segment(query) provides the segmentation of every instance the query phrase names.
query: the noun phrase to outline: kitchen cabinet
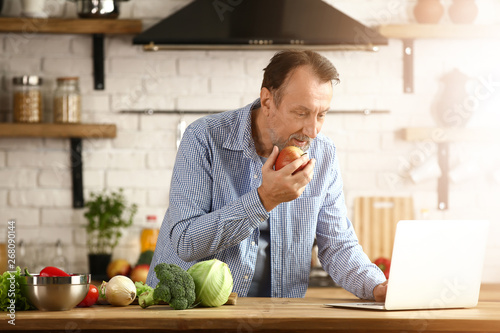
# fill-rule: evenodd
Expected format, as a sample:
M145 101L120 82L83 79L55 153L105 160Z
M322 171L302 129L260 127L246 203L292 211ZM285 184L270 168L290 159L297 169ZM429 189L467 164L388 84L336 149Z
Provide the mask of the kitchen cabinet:
M93 56L94 88L97 90L104 90L104 80L104 34L134 34L142 32L142 22L138 20L91 19L72 19L50 18L43 19L39 18L16 18L8 17L6 18L0 18L0 33L19 33L25 36L30 34L43 33L66 34L91 34L93 37Z
M13 137L17 138L28 137L51 138L69 138L71 146L70 152L70 156L72 176L73 198L73 208L80 208L84 206L83 194L82 149L82 138L88 139L90 138L99 139L116 137L116 125L112 124L53 124L49 123L33 124L5 123L0 123L0 138Z
M480 300L478 306L470 309L457 309L384 312L324 307L325 303L340 302L351 302L358 299L341 288L318 288L308 290L305 298L294 299L276 298L238 298L236 305L226 305L214 308L200 308L178 311L164 305L158 305L143 309L136 305L124 307L115 307L107 305L95 305L89 308L77 308L67 311L16 311L16 325L8 328L14 331L37 331L41 329L53 332L67 332L68 330L82 332L216 332L382 332L500 332L500 285L486 285L481 287Z
M413 93L414 89L413 82L413 66L414 44L414 39L461 39L465 40L470 39L500 39L500 25L454 24L406 24L402 25L383 25L378 27L378 32L387 38L401 39L403 43L403 71L404 93Z

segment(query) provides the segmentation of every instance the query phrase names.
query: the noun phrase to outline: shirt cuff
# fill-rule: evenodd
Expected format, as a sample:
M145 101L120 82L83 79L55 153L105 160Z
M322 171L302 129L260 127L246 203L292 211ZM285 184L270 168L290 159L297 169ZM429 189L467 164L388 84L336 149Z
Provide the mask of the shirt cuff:
M372 279L367 279L367 281L365 284L364 297L361 297L365 299L369 299L373 300L375 298L373 292L374 288L378 285L386 281L385 277L382 273L379 277L379 275L376 276Z
M252 223L255 228L262 222L269 218L269 214L263 205L258 194L257 189L255 189L241 197L243 207L249 219Z

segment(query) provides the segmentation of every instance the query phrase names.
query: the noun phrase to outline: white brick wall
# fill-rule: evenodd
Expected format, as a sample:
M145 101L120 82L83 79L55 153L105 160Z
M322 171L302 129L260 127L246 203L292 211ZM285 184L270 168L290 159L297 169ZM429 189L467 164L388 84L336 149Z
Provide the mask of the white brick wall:
M105 40L106 90L93 90L91 35L53 35L31 32L26 34L0 34L0 119L10 119L12 84L12 76L28 73L41 75L45 78L46 112L50 118L50 95L58 75L77 75L80 79L84 122L113 123L119 128L116 139L83 139L83 172L84 194L87 198L91 191L124 188L126 199L139 205L135 226L128 231L113 256L136 259L138 252L138 235L146 214L156 214L161 221L168 205L170 179L176 155L176 129L181 115L119 113L123 110L223 110L237 108L252 102L259 94L263 70L274 51L175 51L147 53L132 44L132 36L108 36ZM453 164L458 163L458 155L479 156L483 170L473 179L450 187L450 210L443 212L437 210L436 180L415 184L408 177L409 170L434 153L436 148L432 142L405 142L400 139L400 129L411 126L435 126L430 110L441 87L440 77L457 66L472 77L491 75L500 55L499 41L415 40L415 94L403 94L401 40L392 40L377 53L342 51L323 52L340 71L341 83L335 87L332 108L338 110L354 110L373 109L390 110L390 114L365 116L357 114L330 114L322 131L336 142L343 176L347 203L352 216L354 197L373 195L412 195L417 216L422 208L430 209L431 218L488 218L493 222L484 277L487 282L500 282L500 266L496 259L500 252L500 217L497 209L500 185L491 175L500 168L500 158L495 157L496 146L452 145ZM18 236L33 248L62 240L73 271L87 271L83 210L72 208L69 148L69 140L0 138L0 222L15 216L20 230ZM415 1L327 0L353 17L370 25L413 22L411 10ZM145 27L188 4L191 0L142 0L122 4L122 18L142 18ZM75 5L67 1L59 8L53 0L49 0L52 14L62 13L67 17L76 17ZM484 23L499 22L497 18L482 11L477 19ZM18 15L20 8L17 1L9 0L8 15ZM183 115L188 124L200 115ZM483 0L480 5L494 5L495 1Z

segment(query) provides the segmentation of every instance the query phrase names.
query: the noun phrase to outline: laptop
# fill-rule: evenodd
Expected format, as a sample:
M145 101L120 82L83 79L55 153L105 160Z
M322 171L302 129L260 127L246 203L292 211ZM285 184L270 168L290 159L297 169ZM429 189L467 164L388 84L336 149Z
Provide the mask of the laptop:
M476 306L478 302L489 224L488 220L403 220L398 222L395 235L387 293L385 302L368 302L338 303L324 304L333 307L375 310L405 310L459 308L468 308Z

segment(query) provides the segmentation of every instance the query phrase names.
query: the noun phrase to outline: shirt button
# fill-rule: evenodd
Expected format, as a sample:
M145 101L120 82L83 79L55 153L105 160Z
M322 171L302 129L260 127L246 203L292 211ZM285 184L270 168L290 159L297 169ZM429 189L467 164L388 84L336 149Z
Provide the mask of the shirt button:
M249 278L248 274L247 276L246 274L244 277L245 280L248 280Z
M257 179L258 177L258 175L256 173L254 176L254 179Z
M256 244L254 240L253 242L252 240L251 245L255 246L255 244Z

